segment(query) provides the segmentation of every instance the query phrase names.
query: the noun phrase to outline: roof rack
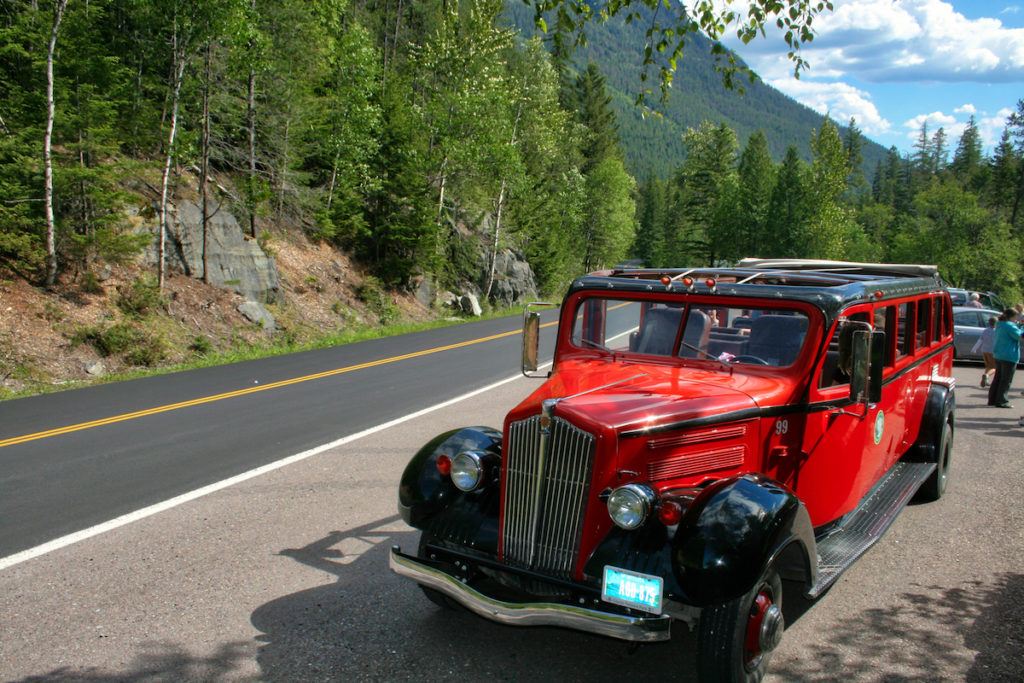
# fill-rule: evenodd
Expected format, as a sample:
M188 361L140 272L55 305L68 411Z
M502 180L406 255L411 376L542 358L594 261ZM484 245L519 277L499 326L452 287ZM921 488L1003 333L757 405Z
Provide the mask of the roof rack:
M777 269L826 272L883 276L922 277L937 277L938 267L934 265L904 264L887 264L809 259L770 259L744 258L736 266L740 268L751 268L765 270L777 270Z
M881 264L824 260L798 259L766 259L746 258L733 267L668 268L661 269L618 267L611 270L592 273L591 276L638 279L659 279L667 276L675 281L687 275L696 280L711 276L719 281L740 284L801 285L816 287L835 287L851 284L919 278L938 280L938 268L933 265L901 264Z

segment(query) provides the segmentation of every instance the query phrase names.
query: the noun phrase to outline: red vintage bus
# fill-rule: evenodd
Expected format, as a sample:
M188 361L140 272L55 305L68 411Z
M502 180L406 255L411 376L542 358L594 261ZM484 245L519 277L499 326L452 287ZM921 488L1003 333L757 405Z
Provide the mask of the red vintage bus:
M459 604L489 619L512 625L556 625L638 642L668 640L675 619L697 628L699 673L705 681L759 680L783 634L782 580L814 599L878 539L912 497L937 500L945 489L952 448L955 406L950 298L933 266L748 259L731 268L621 269L593 273L575 280L561 306L554 363L545 383L507 415L502 430L472 426L437 436L410 461L400 484L399 509L406 522L424 532L415 555L392 548L390 568L416 582L439 605ZM524 327L524 372L536 372L539 314L528 307Z

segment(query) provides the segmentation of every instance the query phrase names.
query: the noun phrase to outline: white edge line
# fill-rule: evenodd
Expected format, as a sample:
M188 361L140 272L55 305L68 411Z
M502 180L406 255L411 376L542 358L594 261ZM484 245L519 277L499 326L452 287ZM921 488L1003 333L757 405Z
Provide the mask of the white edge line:
M521 378L522 374L512 376L445 401L364 430L208 485L79 531L64 536L0 559L0 571L29 560L132 523L248 480L301 461L334 448L357 440L471 398ZM550 361L540 365L538 370L552 365Z

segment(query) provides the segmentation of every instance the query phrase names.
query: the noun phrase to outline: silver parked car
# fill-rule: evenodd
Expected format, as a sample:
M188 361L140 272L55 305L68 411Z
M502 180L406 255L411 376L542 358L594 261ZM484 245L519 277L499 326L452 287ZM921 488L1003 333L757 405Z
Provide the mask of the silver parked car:
M998 318L1002 311L964 306L953 306L954 337L954 360L982 360L981 353L972 353L972 349L986 326L990 317Z

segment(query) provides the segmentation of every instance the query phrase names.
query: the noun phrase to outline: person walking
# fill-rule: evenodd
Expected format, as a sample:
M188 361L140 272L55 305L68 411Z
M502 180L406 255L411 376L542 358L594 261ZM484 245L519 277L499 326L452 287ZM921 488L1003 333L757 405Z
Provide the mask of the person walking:
M981 334L971 350L972 354L981 354L984 361L984 370L981 377L980 386L983 388L989 385L992 379L996 369L995 359L993 355L994 342L995 338L995 328L997 320L996 316L990 316L987 322L987 327L983 329Z
M996 363L995 373L988 393L988 405L1003 408L1011 408L1008 395L1017 364L1020 359L1020 340L1023 332L1016 322L1018 314L1014 308L1007 308L1000 316L995 328L993 353Z

